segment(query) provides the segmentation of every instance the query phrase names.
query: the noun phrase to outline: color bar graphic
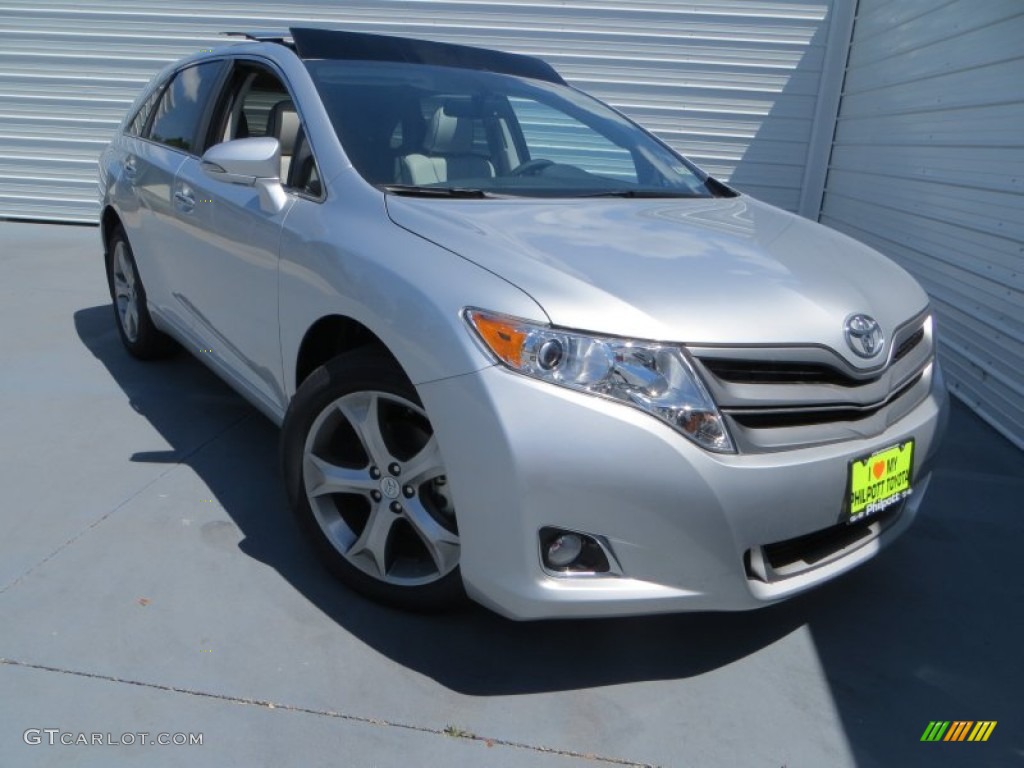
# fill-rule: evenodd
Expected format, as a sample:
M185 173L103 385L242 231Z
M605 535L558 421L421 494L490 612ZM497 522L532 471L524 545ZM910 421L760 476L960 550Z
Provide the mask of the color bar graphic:
M946 735L943 741L963 741L967 734L969 729L973 725L973 721L954 721Z
M964 741L981 742L988 741L998 721L930 721L919 741L926 742L946 741L951 742L960 742Z
M967 740L970 741L987 741L998 721L978 721Z
M928 741L940 741L950 725L949 721L930 721L925 731L920 740L923 742Z

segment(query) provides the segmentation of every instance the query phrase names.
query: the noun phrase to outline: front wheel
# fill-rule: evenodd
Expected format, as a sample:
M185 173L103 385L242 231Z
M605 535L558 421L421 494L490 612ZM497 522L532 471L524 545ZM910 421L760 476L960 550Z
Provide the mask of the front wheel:
M445 469L433 428L413 386L394 362L379 350L361 349L340 356L313 372L299 388L286 415L282 433L282 461L290 506L324 564L349 587L374 599L406 609L434 610L454 605L464 597L458 565L460 553L458 529Z

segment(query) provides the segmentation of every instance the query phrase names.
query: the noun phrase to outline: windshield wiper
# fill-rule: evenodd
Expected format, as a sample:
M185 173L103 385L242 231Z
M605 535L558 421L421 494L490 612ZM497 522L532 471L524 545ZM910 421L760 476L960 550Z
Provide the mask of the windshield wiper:
M606 190L598 192L586 193L575 196L585 198L609 197L632 198L688 198L703 197L701 195L691 192L651 189L627 189L625 190Z
M489 193L483 190L474 188L446 187L425 186L396 184L380 185L384 191L399 195L477 199L492 197Z

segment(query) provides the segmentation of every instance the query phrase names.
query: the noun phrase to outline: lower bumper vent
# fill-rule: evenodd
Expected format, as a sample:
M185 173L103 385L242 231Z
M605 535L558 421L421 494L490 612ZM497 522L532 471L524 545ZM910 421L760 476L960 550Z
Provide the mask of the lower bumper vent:
M780 541L747 550L744 557L748 578L767 583L798 575L834 561L856 550L875 539L897 520L902 510L902 504L895 508L854 524L840 524L795 538Z

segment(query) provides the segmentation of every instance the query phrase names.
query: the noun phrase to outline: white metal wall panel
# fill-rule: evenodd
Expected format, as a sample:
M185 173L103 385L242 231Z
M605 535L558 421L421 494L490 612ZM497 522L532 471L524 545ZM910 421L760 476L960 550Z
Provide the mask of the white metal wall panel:
M540 55L550 61L571 82L617 106L716 175L768 201L797 210L818 98L832 0L551 0L346 0L342 2L265 2L105 0L0 0L0 216L77 221L96 220L95 163L97 154L139 88L164 64L199 48L221 44L220 31L285 28L291 23L329 24L353 30L405 34Z
M1024 44L1024 5L1018 0L900 0L860 0L856 20L820 221L877 247L914 273L931 294L938 319L942 359L952 390L1019 446L1024 447Z

